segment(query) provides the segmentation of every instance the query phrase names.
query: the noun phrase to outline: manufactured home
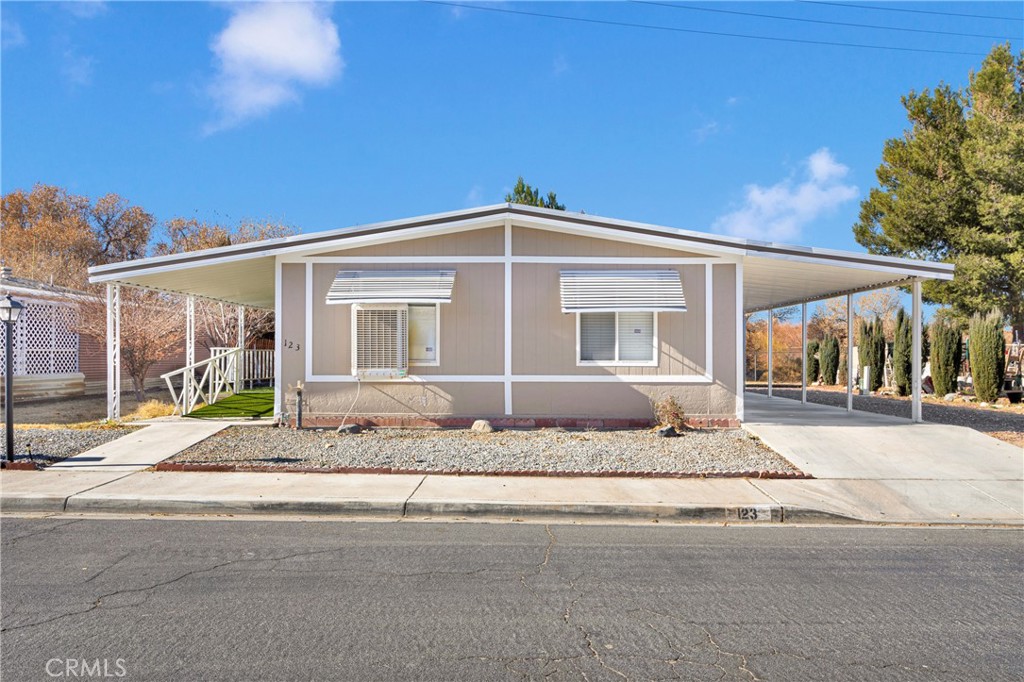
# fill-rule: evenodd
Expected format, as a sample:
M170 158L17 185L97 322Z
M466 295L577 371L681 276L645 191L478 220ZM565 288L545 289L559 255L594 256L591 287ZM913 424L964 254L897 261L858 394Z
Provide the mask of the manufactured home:
M119 287L126 284L276 311L274 369L276 417L294 421L298 388L307 423L339 423L344 418L379 424L461 424L476 418L492 418L513 425L630 425L650 422L653 401L673 396L692 420L705 425L734 425L743 418L743 365L745 314L809 302L903 283L912 287L919 310L921 279L951 279L952 265L751 241L719 235L512 204L491 206L91 268L91 281L107 283L112 321L116 318Z

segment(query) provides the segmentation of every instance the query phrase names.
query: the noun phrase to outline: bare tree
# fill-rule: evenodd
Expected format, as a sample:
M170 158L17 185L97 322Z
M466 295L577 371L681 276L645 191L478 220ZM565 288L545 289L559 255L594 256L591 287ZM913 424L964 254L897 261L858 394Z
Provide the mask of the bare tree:
M157 363L179 352L184 339L182 302L179 298L155 292L127 287L121 287L120 294L121 356L122 366L130 377L136 397L140 402L145 400L145 380L151 368ZM107 311L105 297L91 296L80 303L76 332L92 337L101 343L106 341L106 321Z

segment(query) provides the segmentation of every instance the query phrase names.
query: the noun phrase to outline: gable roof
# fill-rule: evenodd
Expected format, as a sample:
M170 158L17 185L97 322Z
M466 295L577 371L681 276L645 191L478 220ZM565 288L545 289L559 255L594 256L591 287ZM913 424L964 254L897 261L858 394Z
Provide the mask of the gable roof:
M91 283L114 282L192 294L255 307L273 307L274 259L279 256L301 256L399 239L412 239L441 233L503 225L507 219L521 226L568 231L622 241L640 242L743 261L748 275L757 275L750 270L772 270L775 265L780 275L795 275L794 264L817 267L814 285L775 292L768 286L744 287L748 311L765 304L780 305L821 297L822 287L833 281L839 289L824 291L835 296L854 288L871 288L918 278L952 279L953 266L948 264L772 243L516 204L499 204L487 206L223 247L96 266L89 269ZM836 269L862 271L844 287L833 276ZM763 284L770 284L778 277L767 276Z

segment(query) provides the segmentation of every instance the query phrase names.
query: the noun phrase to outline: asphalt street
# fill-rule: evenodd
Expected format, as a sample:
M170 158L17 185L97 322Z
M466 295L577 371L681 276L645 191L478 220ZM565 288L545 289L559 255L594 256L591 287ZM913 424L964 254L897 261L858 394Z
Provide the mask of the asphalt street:
M190 680L649 680L1024 680L1024 534L1015 530L827 527L584 526L524 524L150 519L6 518L0 524L2 679L6 682L61 679Z

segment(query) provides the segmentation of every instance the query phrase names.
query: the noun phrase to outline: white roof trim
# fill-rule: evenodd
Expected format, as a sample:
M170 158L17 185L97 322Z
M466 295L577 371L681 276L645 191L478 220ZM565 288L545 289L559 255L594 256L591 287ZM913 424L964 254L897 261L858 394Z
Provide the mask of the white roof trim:
M365 271L353 271L341 270L337 274L326 297L326 304L379 303L450 303L455 275L455 270L421 271L375 270Z
M685 312L687 308L679 272L675 270L598 270L592 271L564 270L559 273L562 313L599 312Z

